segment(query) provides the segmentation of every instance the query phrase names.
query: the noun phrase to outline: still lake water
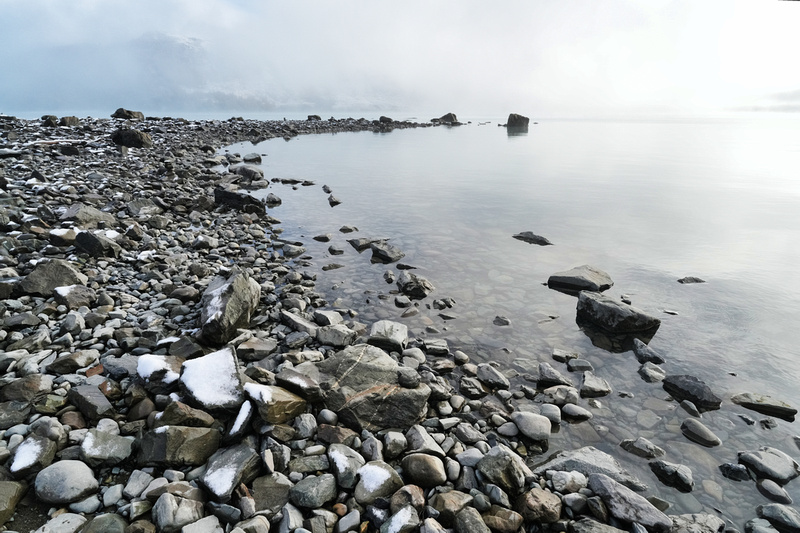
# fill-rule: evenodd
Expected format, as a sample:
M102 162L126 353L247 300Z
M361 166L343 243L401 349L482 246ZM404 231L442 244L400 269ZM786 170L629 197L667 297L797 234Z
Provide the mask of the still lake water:
M766 394L800 406L800 274L800 118L776 116L696 120L626 121L541 121L524 135L510 136L496 123L418 129L311 136L231 146L229 151L263 153L265 177L314 180L312 188L274 184L268 189L285 201L269 212L282 221L284 239L303 241L318 276L317 288L333 306L355 309L365 324L383 317L408 323L412 337L446 337L452 349L462 349L476 361L496 361L512 375L535 374L539 361L547 361L567 375L566 366L551 359L553 347L579 352L614 389L588 423L564 424L551 440L550 451L593 445L612 454L650 486L649 492L674 504L668 513L713 512L741 527L766 500L753 484L730 481L719 474L718 464L736 461L736 452L770 445L797 457L796 424L779 420L774 430L744 423L739 413L760 420L766 417L731 404L729 397L744 390ZM721 410L703 414L702 421L721 437L724 445L709 450L684 439L678 427L687 416L657 384L647 384L637 375L638 363L631 352L615 354L595 346L575 323L575 298L546 288L549 275L585 263L607 271L616 283L606 294L616 298L627 295L634 305L661 318L663 324L649 345L666 357L666 374L693 374L706 382L724 401ZM387 238L407 255L400 261L414 266L437 287L414 317L404 319L382 274L394 265L371 265L369 251L359 255L345 240L357 236ZM643 435L667 450L664 460L689 465L694 472L695 491L684 495L658 482L644 460L622 451L619 441ZM425 304L445 296L455 299L454 320L445 320ZM510 236L528 230L550 239L555 246L528 245ZM343 203L331 209L321 185L326 184ZM685 276L703 277L705 284L681 285L675 280ZM344 235L337 230L346 223L359 227L359 233ZM785 487L800 502L800 481ZM509 318L511 327L492 324L498 314ZM331 243L344 250L344 255L332 256L326 251ZM332 243L315 242L313 236L332 233ZM324 272L320 268L332 262L344 267Z

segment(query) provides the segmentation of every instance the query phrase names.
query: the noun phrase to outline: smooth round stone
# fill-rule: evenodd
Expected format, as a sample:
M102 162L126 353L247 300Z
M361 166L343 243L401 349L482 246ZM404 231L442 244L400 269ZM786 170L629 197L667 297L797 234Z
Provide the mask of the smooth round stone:
M444 484L447 480L447 474L442 460L435 456L423 453L415 453L405 456L402 460L402 465L404 473L410 478L411 482L423 487L433 487Z
M318 423L322 423L330 425L336 425L338 422L338 415L334 411L327 409L322 409L318 414Z
M542 404L540 407L540 414L544 416L550 420L552 424L557 425L561 423L561 409L557 405L551 404Z
M519 430L517 426L512 422L507 422L497 427L497 433L505 437L514 437L519 434Z
M572 403L567 403L561 408L562 416L573 420L582 421L591 419L593 417L592 413L584 408Z
M791 505L793 501L788 492L782 487L775 482L769 479L760 479L757 483L758 490L762 495L776 503Z
M57 504L65 504L80 500L97 491L99 486L92 470L82 461L72 460L61 460L47 467L38 473L35 480L35 489L37 497L46 503Z
M554 471L550 478L554 489L562 494L575 493L588 486L588 481L585 475L576 471Z
M81 514L91 514L96 512L103 507L103 503L97 495L92 495L85 499L71 504L69 506L70 511Z
M721 444L721 440L714 433L698 420L694 418L688 418L681 425L681 431L687 438L697 443L707 447L713 447Z

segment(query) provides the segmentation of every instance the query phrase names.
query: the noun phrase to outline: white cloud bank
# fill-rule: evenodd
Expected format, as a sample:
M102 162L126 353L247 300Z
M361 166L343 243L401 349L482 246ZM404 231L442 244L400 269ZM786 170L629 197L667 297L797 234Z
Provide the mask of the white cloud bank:
M424 113L503 114L513 110L534 116L585 116L709 112L725 109L764 106L791 107L800 87L800 72L793 58L800 46L800 3L747 0L671 1L600 0L596 2L510 1L492 4L468 0L386 2L368 1L147 0L132 2L89 0L0 0L3 30L0 34L0 112L106 110L122 106L153 112L213 110L404 111Z

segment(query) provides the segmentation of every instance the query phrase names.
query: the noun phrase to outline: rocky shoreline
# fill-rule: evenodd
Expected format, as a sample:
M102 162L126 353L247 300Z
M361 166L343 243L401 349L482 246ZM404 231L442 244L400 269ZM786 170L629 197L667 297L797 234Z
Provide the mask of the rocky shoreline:
M405 324L384 319L365 325L354 311L331 307L317 290L302 243L281 239L280 221L267 214L266 204L246 193L270 184L258 165L260 154L218 154L221 146L318 133L377 131L458 123L452 113L430 124L361 119L278 121L156 119L119 109L112 120L47 116L37 122L0 116L0 368L3 372L0 409L0 524L12 531L226 532L307 531L318 533L379 530L384 533L567 531L574 533L629 531L722 531L732 526L714 514L668 515L668 502L647 496L647 487L605 452L589 446L548 456L548 440L555 427L590 419L592 399L610 394L608 384L573 354L557 351L552 359L583 376L578 388L551 363L541 363L535 385L513 386L498 365L471 362L469 356L437 338L415 339ZM773 495L747 531L800 530L800 518L782 486L800 474L798 464L782 451L770 448L742 453L738 463L726 463L727 478L758 479L759 490ZM665 361L640 341L632 341L643 379L659 384L690 413L719 409L721 400L693 376L666 376L658 365ZM599 294L608 283L587 287L566 272L552 281L578 294L578 311L608 332L619 326L620 303ZM650 466L660 482L689 492L693 485L691 468L659 459L665 452L642 437L620 445L630 453L651 459ZM427 300L434 284L404 269L396 279L398 297L410 302ZM795 416L787 405L753 394L740 396L733 402L783 419ZM716 435L691 415L680 429L692 442L714 447ZM384 264L403 256L386 243L358 243ZM327 189L331 206L340 201Z

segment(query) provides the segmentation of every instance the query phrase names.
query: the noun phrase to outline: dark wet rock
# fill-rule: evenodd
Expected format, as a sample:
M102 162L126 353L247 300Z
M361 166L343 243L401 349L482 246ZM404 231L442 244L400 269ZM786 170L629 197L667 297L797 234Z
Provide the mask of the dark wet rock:
M410 482L423 487L435 487L443 484L447 481L447 477L443 461L438 457L424 453L413 453L403 457L401 464L404 472L408 477Z
M755 518L750 520L745 523L745 533L776 533L778 530L773 527L767 520L759 518Z
M645 382L652 383L657 383L662 381L666 376L665 370L651 362L643 363L638 370L639 374Z
M70 460L61 460L45 468L36 475L35 484L36 496L45 503L60 505L78 501L98 491L99 485L92 470L82 461Z
M233 492L241 483L248 484L258 475L261 464L261 460L257 452L244 443L227 448L218 450L208 458L204 475L199 479L216 500L223 502L229 501Z
M719 409L722 401L704 382L694 376L686 375L669 375L662 382L663 388L674 398L679 401L688 400L692 402L699 410L704 411Z
M659 319L650 315L639 309L596 292L583 291L578 294L577 315L612 333L625 334L650 331L658 328L661 323Z
M676 280L679 282L677 283L686 284L690 284L705 283L706 281L700 278L691 276L689 276Z
M775 481L768 479L759 479L756 484L758 491L764 496L774 502L787 505L791 505L793 502L791 497L787 491L777 483Z
M201 302L201 315L200 320L203 340L213 344L224 344L236 336L238 328L247 326L259 302L261 288L258 282L245 273L237 270L232 273L227 279L221 276L214 278L204 293Z
M627 472L612 456L591 446L586 446L576 450L559 452L553 457L534 469L535 474L542 475L548 470L577 471L587 476L594 473L601 473L630 488L637 491L646 490L647 486Z
M404 270L400 274L397 281L397 285L400 291L411 299L423 299L434 290L434 286L425 278Z
M569 533L622 533L626 530L622 530L610 525L599 522L591 518L586 517L582 517L579 519L569 523Z
M665 450L659 447L643 437L640 437L636 439L627 439L620 442L620 447L621 447L628 452L643 458L655 458L663 456L666 453Z
M757 513L759 517L767 520L774 527L782 533L795 533L800 532L800 512L783 504L773 503L771 504L761 505L757 507Z
M228 190L218 186L214 191L214 200L217 205L222 205L227 206L245 213L262 214L266 214L266 205L258 199L246 193Z
M156 428L164 426L211 427L215 421L213 417L204 411L192 407L179 401L173 401L162 411L154 422L153 427ZM145 402L149 401L149 398L142 401Z
M746 466L742 464L729 463L720 464L719 466L720 471L724 477L736 481L751 481L751 475Z
M800 476L800 465L787 454L777 449L765 446L756 451L751 451L739 452L738 457L738 462L750 469L760 478L770 479L781 485L784 485L796 477Z
M605 475L596 473L588 475L589 487L602 500L611 516L625 523L639 523L650 530L658 532L668 532L672 526L672 520L643 497Z
M292 503L298 507L310 509L319 509L325 504L335 499L337 495L337 489L336 480L332 474L327 473L317 476L310 476L305 478L292 487L289 491L289 498Z
M724 520L716 516L709 514L686 514L682 515L670 515L673 523L671 533L723 533L726 529L726 524Z
M138 130L127 128L120 128L111 134L111 139L115 144L127 147L140 148L151 148L153 145L153 139L148 133Z
M100 351L92 349L90 350L81 350L61 356L55 359L51 364L47 366L47 372L56 374L69 374L77 372L80 369L91 366L99 361Z
M88 521L79 532L82 533L132 533L126 530L129 524L122 516L114 513L106 513L95 516Z
M481 363L477 365L477 372L476 376L479 381L491 389L507 389L511 386L509 381L494 365L487 363Z
M478 510L473 507L466 507L455 515L454 524L454 530L459 533L490 533L490 529L485 524Z
M378 242L376 243L371 243L370 247L372 251L371 263L378 263L389 264L398 261L406 255L397 247L385 242Z
M666 485L674 487L683 492L692 492L694 484L692 472L686 465L676 464L661 460L648 462L648 464L653 472L660 481Z
M327 391L325 401L326 406L338 414L341 419L356 427L373 431L390 427L407 428L421 420L427 409L427 400L431 393L430 387L422 383L415 389L403 388L398 381L398 364L382 350L370 345L358 345L348 347L316 365L323 376L320 383Z
M507 128L514 129L527 129L530 121L529 117L514 113L510 113L508 117L506 124Z
M135 111L129 110L122 108L118 108L110 117L115 118L129 120L144 120L145 118L143 113L139 111Z
M548 287L554 289L571 294L576 294L584 290L588 291L601 292L607 290L614 284L609 275L605 272L589 265L582 265L566 271L556 273L551 275L548 280Z
M330 206L334 207L342 203L341 200L332 194L330 194L327 199Z
M76 236L75 245L78 250L91 256L97 258L105 257L118 258L122 252L122 248L116 243L110 239L99 233L95 233L88 231L81 231Z
M38 263L34 270L23 279L20 283L20 289L27 294L32 294L50 297L56 288L78 284L85 285L88 280L87 276L78 271L72 264L64 260L56 259L52 259Z
M165 426L145 433L139 442L140 448L137 462L141 465L150 465L164 467L178 467L190 465L196 466L204 464L212 454L216 452L219 446L220 434L219 430L208 428L198 428L178 426Z
M633 351L639 363L644 364L649 362L658 365L662 364L666 361L663 357L645 343L636 337L633 341Z
M775 416L791 422L797 413L797 409L795 409L785 402L771 398L770 396L746 392L735 395L731 397L731 401L736 404L763 414L771 416Z
M53 387L53 377L46 374L29 374L29 375L18 378L0 388L0 400L5 401L13 401L30 402L35 398L51 391Z
M23 423L27 418L31 411L31 403L27 401L8 401L0 403L0 429L5 430L15 425Z
M449 112L442 116L437 119L439 122L447 124L459 124L459 122L455 113Z
M535 244L541 246L553 245L553 243L546 238L536 234L530 231L525 231L518 234L511 236L516 239L531 244Z
M697 443L707 447L713 447L721 444L721 440L708 428L697 419L695 418L687 418L681 425L681 431L687 438Z

